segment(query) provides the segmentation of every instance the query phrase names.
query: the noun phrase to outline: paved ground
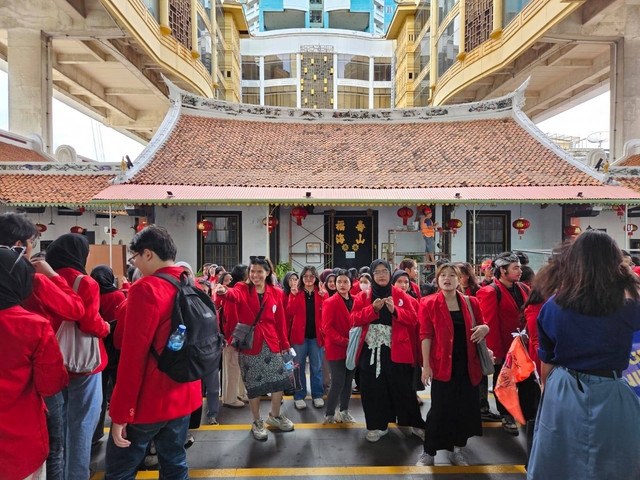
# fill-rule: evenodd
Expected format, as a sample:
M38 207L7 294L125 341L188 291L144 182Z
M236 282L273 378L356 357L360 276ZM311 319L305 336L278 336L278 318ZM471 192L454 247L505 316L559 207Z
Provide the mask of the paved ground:
M503 431L499 423L484 423L483 437L473 437L468 443L467 458L472 467L452 467L445 452L438 452L435 467L414 467L415 463L422 450L422 442L405 428L391 427L388 435L375 444L368 443L365 439L366 430L359 396L353 395L350 409L357 423L353 425L321 425L325 409L314 409L308 399L309 408L301 411L294 409L292 397L285 398L282 410L296 425L294 432L270 431L266 443L253 440L250 431L251 416L248 408L232 409L221 406L219 416L220 426L204 426L192 431L197 442L187 451L191 478L212 479L238 479L275 478L286 480L303 477L331 480L345 479L356 480L367 478L384 479L434 479L522 480L526 477L523 465L527 459L524 432L515 438ZM94 450L93 466L96 472L91 480L103 479L106 434L100 446ZM158 479L158 471L140 471L137 479ZM424 403L422 411L425 416L430 404L429 391L421 392ZM264 401L260 407L264 419L268 414L269 402Z

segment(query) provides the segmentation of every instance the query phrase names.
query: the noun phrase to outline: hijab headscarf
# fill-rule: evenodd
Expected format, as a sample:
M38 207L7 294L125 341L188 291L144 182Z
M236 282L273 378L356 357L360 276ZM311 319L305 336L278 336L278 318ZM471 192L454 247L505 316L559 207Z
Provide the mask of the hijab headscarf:
M30 296L32 292L35 269L27 259L22 254L9 249L3 249L0 249L0 310L4 310L22 304L23 300Z
M84 235L68 233L61 236L52 242L46 249L46 260L53 269L57 271L63 268L71 268L86 275L86 263L89 252L89 241Z
M99 265L91 270L90 276L99 284L100 290L100 294L105 294L114 292L118 290L116 283L115 277L113 271L109 266L105 265Z
M391 278L386 286L380 286L376 281L376 277L374 273L376 266L383 265L390 272L392 271L388 262L382 259L378 259L371 263L370 270L372 279L371 280L371 298L372 302L378 298L386 298L392 296L392 285ZM392 325L392 319L391 314L385 304L379 312L379 321L373 322L371 323L380 323L386 325Z
M291 277L294 275L298 277L297 273L293 271L288 271L284 276L281 283L282 289L285 293L287 295L291 294L290 293L290 287L289 282Z
M330 298L333 295L337 293L337 288L331 289L328 286L328 281L330 277L334 277L334 282L337 278L337 276L335 272L330 272L325 278L325 288Z
M412 298L417 298L417 296L412 287L411 279L409 275L406 271L402 270L397 270L393 275L391 280L391 284L394 285L400 277L405 276L408 278L410 287L405 293L410 296L414 297Z

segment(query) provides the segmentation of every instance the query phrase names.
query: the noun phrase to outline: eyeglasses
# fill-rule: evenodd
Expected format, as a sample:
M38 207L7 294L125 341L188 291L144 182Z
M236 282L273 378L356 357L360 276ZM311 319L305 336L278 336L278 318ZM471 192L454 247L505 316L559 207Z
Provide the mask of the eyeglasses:
M373 275L376 276L380 276L389 275L390 273L391 272L387 269L382 269L384 270L377 270L373 272Z
M18 254L18 255L9 272L9 274L11 274L18 263L25 253L27 249L27 247L21 246L10 246L0 245L0 248L10 250Z
M314 279L317 278L313 275L305 275L301 278L306 279Z
M140 254L140 252L135 254L126 261L131 265L133 265L134 262L137 256L138 257Z

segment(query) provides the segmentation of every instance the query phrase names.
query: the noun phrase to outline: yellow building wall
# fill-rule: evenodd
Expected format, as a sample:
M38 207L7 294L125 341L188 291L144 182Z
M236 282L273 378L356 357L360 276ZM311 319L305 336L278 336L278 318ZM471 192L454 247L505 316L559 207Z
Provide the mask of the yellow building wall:
M233 14L229 12L225 11L225 16L224 29L222 33L225 46L224 65L223 71L225 83L225 100L231 102L241 103L241 69L240 38L239 29Z
M396 108L405 108L414 106L414 87L417 74L416 67L414 59L416 34L414 26L414 15L407 15L404 20L397 37L396 44L396 69L394 79L396 87L395 102Z

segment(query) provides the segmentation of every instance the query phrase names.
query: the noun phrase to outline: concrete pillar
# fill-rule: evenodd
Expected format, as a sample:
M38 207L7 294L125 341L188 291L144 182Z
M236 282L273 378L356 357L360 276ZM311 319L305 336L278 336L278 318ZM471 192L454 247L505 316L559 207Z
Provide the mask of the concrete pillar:
M497 39L502 35L502 31L503 25L502 26L503 18L503 0L493 1L493 30L490 34L490 38Z
M459 52L456 58L460 61L463 61L466 57L465 45L466 27L466 0L460 2L460 10L459 17L460 24L459 35Z
M296 108L302 108L302 91L300 90L302 74L301 69L301 55L298 51L296 54L296 74L297 72L296 79Z
M611 126L612 132L611 157L616 159L622 157L624 143L632 139L640 139L640 84L638 80L640 76L640 5L626 4L626 10L624 36L624 40L617 43L617 53L614 47L612 54L617 58L617 67L611 76Z
M333 67L334 71L333 78L333 99L334 97L333 109L344 108L338 105L338 67L338 54L334 53L333 56Z
M369 109L374 109L374 57L369 57L369 99L368 98Z
M265 81L264 60L264 56L259 56L259 82L260 88L259 86L260 105L263 106L265 105L265 87L264 83Z
M169 25L169 4L168 0L159 0L159 4L160 30L163 35L167 35L171 34L171 29Z
M15 133L25 136L36 134L42 138L44 151L52 154L52 76L50 54L50 40L42 34L40 30L20 28L8 30L8 56L9 130Z

